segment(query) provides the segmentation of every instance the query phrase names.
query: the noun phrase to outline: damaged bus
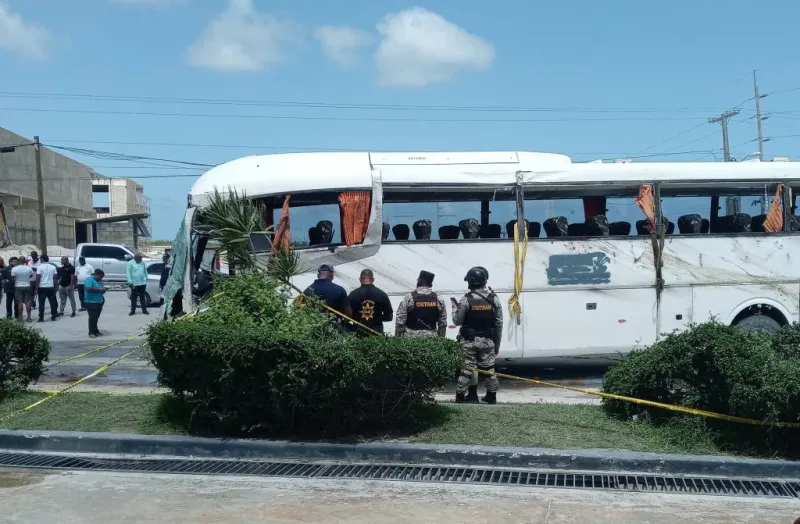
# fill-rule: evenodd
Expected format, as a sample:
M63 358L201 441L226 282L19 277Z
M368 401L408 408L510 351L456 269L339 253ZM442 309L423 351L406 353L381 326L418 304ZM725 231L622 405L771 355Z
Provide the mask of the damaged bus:
M445 299L465 293L464 274L475 265L489 269L489 284L504 304L505 327L499 357L508 360L615 354L653 343L659 335L714 318L749 329L773 331L800 319L800 266L793 260L800 255L795 193L800 185L800 165L790 162L671 163L602 162L574 163L564 155L529 152L391 153L345 152L280 154L244 157L212 168L193 184L183 227L185 242L174 266L185 270L169 279L172 292L207 286L194 277L202 264L203 237L191 234L195 213L208 204L214 193L235 190L265 204L269 225L288 222L287 236L305 271L292 280L302 290L312 282L321 263L334 266L336 279L348 292L358 287L360 270L370 268L396 308L404 295L413 289L420 269L435 273L434 290ZM451 324L447 336L454 338L459 330ZM190 307L192 293L186 293L185 307Z

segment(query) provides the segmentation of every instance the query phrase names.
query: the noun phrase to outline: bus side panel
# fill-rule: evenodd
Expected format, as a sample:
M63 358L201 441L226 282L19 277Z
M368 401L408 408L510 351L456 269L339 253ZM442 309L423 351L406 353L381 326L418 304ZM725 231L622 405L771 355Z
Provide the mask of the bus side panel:
M662 292L660 303L660 310L659 335L669 334L677 330L685 330L693 321L693 292L691 287L665 287Z
M527 313L526 318L525 358L629 352L632 348L653 344L656 334L656 298L654 288L636 289L608 289L534 292L526 294Z
M750 284L800 281L800 235L785 235L743 234L735 236L717 236L701 235L685 236L667 236L665 244L663 262L663 277L667 286L682 285Z
M652 259L652 245L649 238L637 237L596 238L539 240L529 244L525 273L525 358L549 357L626 352L638 345L651 343L655 339L657 319L655 281Z
M767 304L777 308L786 316L789 323L797 322L800 312L798 305L798 297L800 297L800 284L793 283L789 284L759 285L719 285L693 286L694 321L698 323L706 322L715 317L719 322L730 324L738 313L750 305L759 304Z

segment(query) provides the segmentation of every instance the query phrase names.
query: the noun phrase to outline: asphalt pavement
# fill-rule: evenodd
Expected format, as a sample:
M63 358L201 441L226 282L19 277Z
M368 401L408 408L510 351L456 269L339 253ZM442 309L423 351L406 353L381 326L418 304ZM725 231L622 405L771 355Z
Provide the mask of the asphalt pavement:
M90 339L88 333L88 312L77 312L73 319L68 303L64 315L55 321L50 321L48 313L42 323L35 322L31 325L37 328L50 340L52 348L49 361L53 363L114 342L125 341L114 347L105 349L89 356L58 365L51 365L39 382L38 388L55 389L62 387L90 373L141 344L144 339L125 340L135 335L144 333L148 325L159 319L159 309L151 308L148 315L143 315L138 308L134 316L129 316L130 304L125 291L109 291L106 295L106 302L97 326L104 336ZM90 380L89 386L135 387L151 389L155 386L157 371L148 364L149 351L145 348Z
M93 339L88 337L88 317L86 312L79 312L73 319L68 305L63 316L52 322L47 315L45 322L32 324L46 335L52 344L49 369L34 388L48 390L60 389L126 353L141 343L143 339L125 340L145 331L148 325L160 318L160 310L152 307L149 315L144 315L137 309L135 316L129 316L130 304L124 291L108 291L98 328L105 336ZM611 361L604 359L552 359L532 365L513 365L499 360L497 370L509 374L550 381L558 384L593 390L600 388L603 374ZM78 391L104 391L124 393L147 393L157 390L157 372L149 363L149 351L145 348L77 387ZM525 382L501 379L501 391L498 399L502 402L527 403L552 402L573 404L578 403L598 403L600 399L578 393L533 385ZM79 359L56 365L58 361L119 341L125 341L118 345ZM452 400L455 394L455 382L437 395L439 401Z
M549 488L503 487L480 485L418 483L396 481L371 481L148 474L103 472L0 469L0 497L4 522L33 524L134 522L165 523L229 522L234 523L266 522L283 523L409 523L418 524L452 522L476 524L513 523L672 524L678 522L701 524L791 524L800 514L800 502L796 500L749 498Z

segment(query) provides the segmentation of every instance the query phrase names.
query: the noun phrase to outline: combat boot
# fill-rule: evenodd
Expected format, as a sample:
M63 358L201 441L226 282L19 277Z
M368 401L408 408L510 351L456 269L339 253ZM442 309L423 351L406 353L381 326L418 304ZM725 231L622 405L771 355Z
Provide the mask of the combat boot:
M465 403L466 401L464 392L457 392L455 398L455 402L458 403Z
M496 392L488 392L488 390L485 396L481 398L481 402L482 401L488 404L496 404L497 402L496 396Z
M479 399L477 390L479 386L469 386L468 391L465 402L470 403L479 403Z

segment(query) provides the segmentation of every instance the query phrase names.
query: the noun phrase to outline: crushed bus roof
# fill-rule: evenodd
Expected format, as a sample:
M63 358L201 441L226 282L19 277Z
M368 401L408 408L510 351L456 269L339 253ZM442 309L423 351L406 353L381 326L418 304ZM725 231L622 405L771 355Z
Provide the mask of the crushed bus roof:
M216 190L226 192L232 188L250 197L317 191L353 189L371 189L378 180L385 186L431 185L448 186L498 186L515 184L517 172L522 172L524 183L534 185L571 185L605 183L632 184L652 181L671 182L757 181L762 180L800 181L800 162L652 162L574 163L566 155L532 152L419 152L397 153L341 152L320 152L316 153L294 153L247 156L213 167L199 178L189 191L194 205L201 205Z

